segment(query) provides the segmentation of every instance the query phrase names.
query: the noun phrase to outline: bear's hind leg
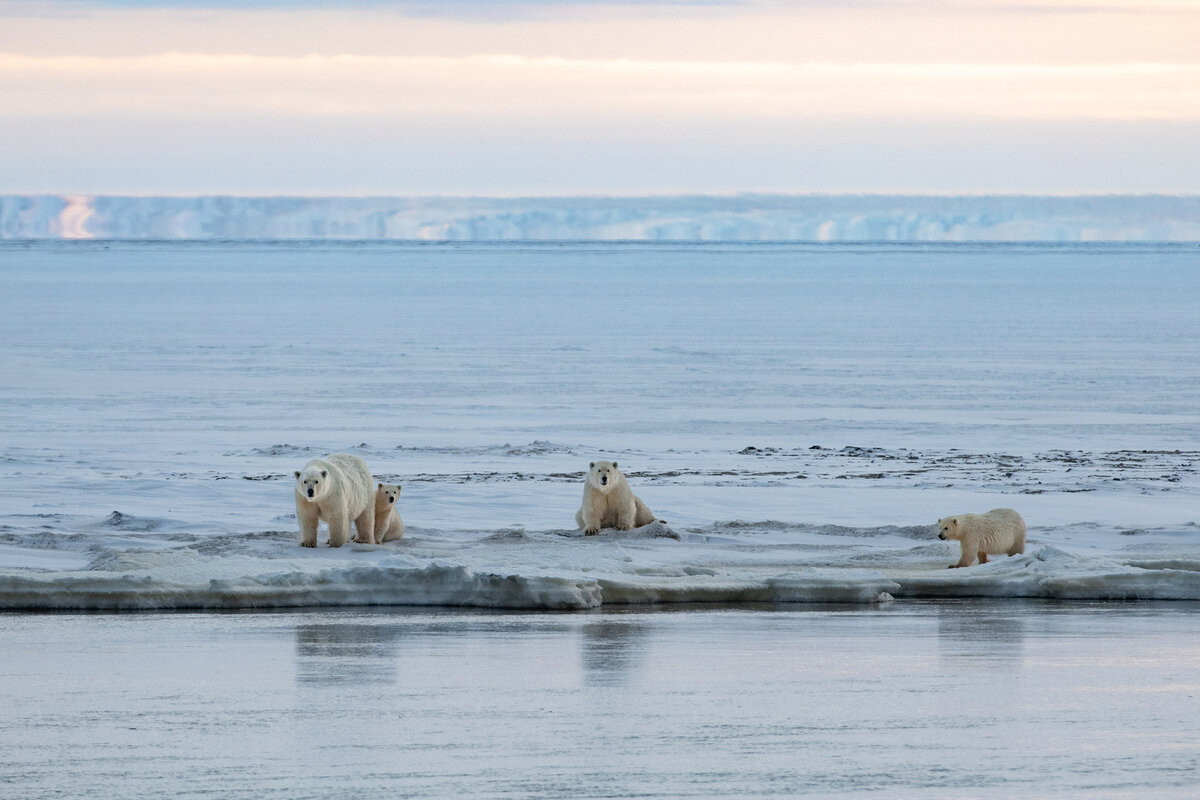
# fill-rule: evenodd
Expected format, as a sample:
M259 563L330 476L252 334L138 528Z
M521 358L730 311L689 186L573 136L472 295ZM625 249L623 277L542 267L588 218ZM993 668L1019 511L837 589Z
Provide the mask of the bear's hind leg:
M652 523L658 521L656 517L640 498L635 496L635 512L634 527L641 527Z
M623 531L630 530L635 526L636 514L636 505L631 497L628 502L624 504L617 510L616 517L616 528Z
M372 544L377 544L374 533L374 510L371 508L362 513L354 522L357 533L355 541L359 543Z

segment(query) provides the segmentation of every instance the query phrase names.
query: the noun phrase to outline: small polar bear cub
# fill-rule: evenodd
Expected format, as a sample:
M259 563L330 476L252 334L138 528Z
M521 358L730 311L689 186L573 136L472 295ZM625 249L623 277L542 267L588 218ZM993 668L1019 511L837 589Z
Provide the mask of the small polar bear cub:
M940 540L960 540L961 554L959 562L950 568L970 566L978 557L979 563L988 563L988 554L1006 554L1010 556L1024 553L1026 533L1026 524L1018 512L1008 508L998 508L983 514L963 514L938 520Z
M379 483L377 487L374 504L374 531L376 541L380 543L400 539L404 536L404 525L396 507L401 491L401 486Z
M619 471L617 462L597 461L590 464L585 484L582 505L576 516L576 524L588 535L598 534L603 527L614 527L620 530L627 530L654 522L656 518L642 500L634 495L623 474Z
M295 472L295 505L302 536L301 546L316 547L318 527L321 521L326 522L329 530L329 547L339 547L345 544L349 535L350 522L353 521L357 532L356 542L374 543L375 499L373 490L374 482L371 472L361 459L351 454L340 453L309 461L302 470Z

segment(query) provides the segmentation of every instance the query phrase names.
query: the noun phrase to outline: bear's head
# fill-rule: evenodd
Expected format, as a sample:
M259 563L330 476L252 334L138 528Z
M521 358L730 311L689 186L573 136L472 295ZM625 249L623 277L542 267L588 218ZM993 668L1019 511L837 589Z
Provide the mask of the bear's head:
M299 495L310 501L316 501L325 493L329 484L327 471L316 465L307 465L303 470L294 472L296 483L296 490Z
M379 510L395 504L398 499L402 488L398 485L392 485L379 483L377 487L375 506Z
M956 540L961 538L958 527L958 517L946 517L938 520L938 526L939 530L938 539L945 540L949 539Z
M587 480L589 484L599 491L606 492L617 483L621 476L617 462L597 461L590 464Z

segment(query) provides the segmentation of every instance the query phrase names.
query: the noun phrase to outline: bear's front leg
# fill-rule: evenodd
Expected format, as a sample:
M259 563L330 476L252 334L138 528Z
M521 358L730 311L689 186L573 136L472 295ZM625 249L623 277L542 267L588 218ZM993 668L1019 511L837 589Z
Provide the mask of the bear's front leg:
M377 544L374 533L374 510L373 507L365 511L354 522L357 533L356 542L368 544Z
M965 539L961 541L961 554L959 562L951 567L966 567L972 565L978 551L976 542Z
M576 524L584 531L585 535L595 535L599 533L602 521L600 513L596 507L598 505L589 499L585 493L584 501L576 515Z
M344 545L348 538L350 522L345 512L331 514L328 520L329 534L329 547L340 547Z
M319 522L319 514L315 505L309 502L296 493L295 498L296 512L302 536L301 546L316 548Z

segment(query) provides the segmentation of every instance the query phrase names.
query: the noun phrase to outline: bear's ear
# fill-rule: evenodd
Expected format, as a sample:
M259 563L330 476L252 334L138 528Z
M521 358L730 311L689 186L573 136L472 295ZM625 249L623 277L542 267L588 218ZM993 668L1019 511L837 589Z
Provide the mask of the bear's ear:
M294 477L298 479L300 476L300 471L295 471L294 473Z
M613 463L612 461L612 466L614 469L618 468L618 463L614 461Z
M590 468L594 468L595 466L595 462L590 462L589 467Z
M327 471L323 470L321 472L321 476L323 477L327 477Z
M383 486L382 482L379 482L378 485L378 489L382 489L384 485Z
M399 494L402 490L402 488L399 484L398 486L397 484L396 489L397 494Z
M950 524L958 525L958 521L957 518L953 518L952 520L951 518Z

